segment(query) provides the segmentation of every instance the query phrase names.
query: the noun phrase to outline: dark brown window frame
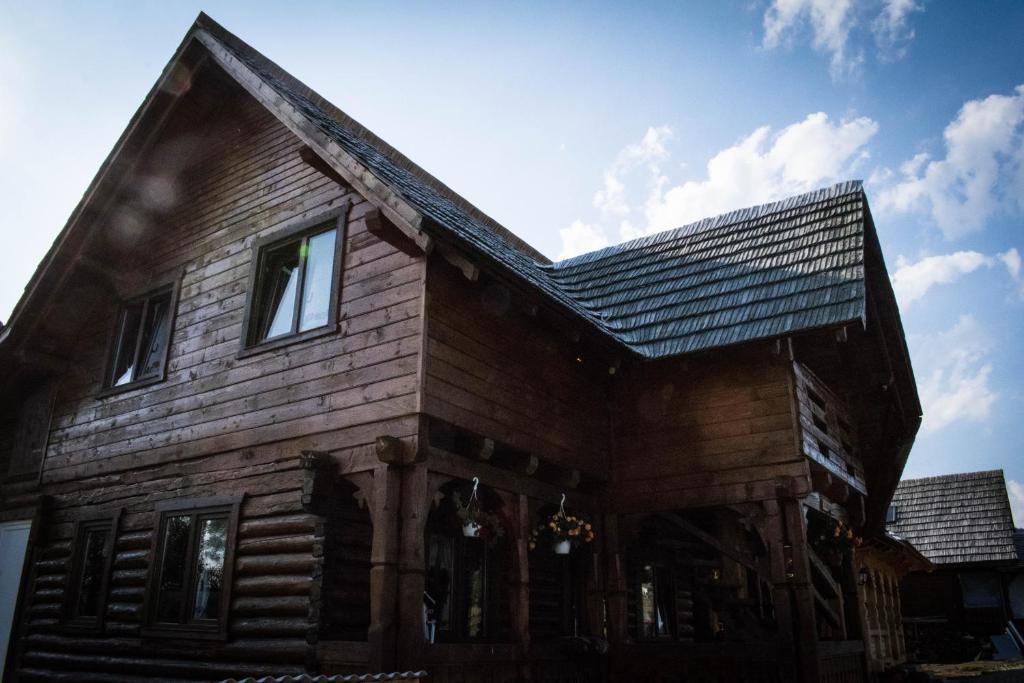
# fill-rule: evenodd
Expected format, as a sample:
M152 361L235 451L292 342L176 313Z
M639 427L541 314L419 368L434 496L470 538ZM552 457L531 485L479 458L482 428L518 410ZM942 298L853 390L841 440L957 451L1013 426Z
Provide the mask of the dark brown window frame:
M103 382L99 396L104 397L160 383L166 380L167 368L177 315L177 308L180 289L180 277L150 289L143 293L123 300L118 306L114 326L108 344L107 361L105 365ZM125 310L129 307L141 301L145 301L142 316L144 322L150 300L170 292L169 309L170 318L168 322L167 339L159 371L155 376L128 382L121 385L112 385L114 368L117 361L121 335L120 322ZM136 342L135 359L137 363L142 334Z
M244 315L237 359L338 332L340 294L347 237L348 217L351 201L347 200L340 205L302 221L295 225L272 232L256 239L253 244ZM334 259L327 324L306 331L292 332L259 342L253 341L256 307L260 304L257 290L260 275L266 254L278 244L297 239L304 239L327 230L332 222L336 231ZM302 294L306 269L302 268L296 290L296 302ZM298 309L297 305L293 311L293 316L297 317Z
M73 532L70 559L70 570L66 577L62 618L62 629L69 631L103 632L105 624L105 612L109 596L110 580L120 519L123 513L123 507L103 515L87 516L75 521ZM96 617L79 617L74 614L80 591L79 574L82 568L86 546L84 537L86 532L93 529L105 529L109 531L101 582L100 595Z
M215 640L226 640L227 635L236 546L241 505L245 495L234 496L220 496L166 501L156 504L154 511L156 517L150 554L150 562L145 597L143 637ZM215 513L227 513L228 529L225 544L224 575L219 616L216 624L178 624L155 622L162 562L161 542L165 518L186 512L193 516ZM188 554L190 559L195 549L195 535L190 537ZM194 578L194 569L189 569L188 582L190 594Z

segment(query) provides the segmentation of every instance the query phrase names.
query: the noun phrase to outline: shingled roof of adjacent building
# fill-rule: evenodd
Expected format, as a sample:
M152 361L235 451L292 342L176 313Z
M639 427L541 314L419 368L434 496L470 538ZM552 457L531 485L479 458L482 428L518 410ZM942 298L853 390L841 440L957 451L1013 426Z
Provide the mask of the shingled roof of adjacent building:
M204 17L199 20L225 48L325 134L428 218L432 228L505 268L622 345L647 358L659 358L861 320L865 312L864 255L866 203L861 181L849 181L776 202L744 209L554 264L466 201L243 42Z
M892 500L895 511L895 522L887 523L887 530L911 542L923 555L936 564L953 564L1017 560L1017 551L1014 544L1014 525L1002 470L948 475L900 481Z

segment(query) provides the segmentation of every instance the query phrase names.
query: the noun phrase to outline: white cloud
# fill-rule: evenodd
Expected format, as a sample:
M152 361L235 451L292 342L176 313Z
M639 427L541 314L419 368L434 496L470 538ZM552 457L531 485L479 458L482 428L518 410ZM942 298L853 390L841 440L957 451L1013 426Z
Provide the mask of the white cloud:
M562 248L556 260L561 260L609 246L609 241L599 229L592 225L586 224L579 220L575 220L568 228L559 231L562 241Z
M913 0L884 0L882 10L872 24L872 28L881 58L886 61L893 61L901 59L906 53L908 43L915 37L915 32L909 25L908 18L910 14L924 9Z
M774 0L764 14L764 31L763 46L771 50L790 39L793 33L800 30L805 22L810 24L813 36L812 43L814 48L831 55L831 72L834 77L839 77L856 69L862 59L859 55L851 59L847 53L847 45L851 31L856 23L853 10L854 6L852 0Z
M945 158L932 160L922 152L901 166L901 180L878 193L878 205L884 212L926 212L947 239L954 239L981 229L988 219L1000 212L1024 209L1024 84L1011 95L991 95L983 99L968 101L944 131Z
M925 257L915 262L911 263L901 256L897 259L897 269L892 277L892 285L901 304L907 305L923 297L932 286L942 284L949 284L981 267L990 267L996 262L993 258L974 251L961 251L950 254Z
M669 187L667 179L661 177L652 189L645 208L649 232L674 227L708 216L801 193L849 176L867 155L865 146L878 130L878 124L866 117L834 122L823 112L808 115L803 121L790 125L773 135L769 126L761 127L734 145L717 153L707 164L707 178Z
M640 142L626 146L604 172L601 189L595 194L594 205L600 215L600 222L575 221L569 228L560 231L563 243L559 258L567 254L579 254L585 247L598 248L608 245L614 225L620 239L627 240L683 225L702 218L808 191L851 176L868 156L866 145L879 129L877 123L867 117L834 121L820 111L775 133L768 125L757 129L733 145L718 152L707 162L707 178L674 184L662 170L672 158L668 145L674 132L666 126L648 128Z
M1015 525L1018 527L1024 527L1024 484L1012 479L1007 481L1008 494Z
M1012 248L996 256L1005 266L1010 277L1015 284L1018 297L1024 299L1024 273L1022 273L1022 259L1020 254L1016 248Z
M964 314L950 330L930 335L912 335L910 339L918 382L918 387L924 410L923 431L934 432L958 422L981 422L987 418L998 395L989 385L993 365L985 361L991 349L990 341L973 316Z
M935 285L950 284L959 280L962 276L972 273L982 267L989 268L1002 263L1020 295L1024 297L1024 279L1021 272L1021 256L1015 247L1007 251L990 256L974 251L961 251L943 255L925 256L914 262L910 262L902 255L897 258L897 268L891 278L894 289L901 305L908 305L922 298Z
M630 210L624 195L627 176L638 169L646 167L655 178L659 173L659 163L670 156L665 146L673 137L673 130L667 126L654 127L650 126L639 143L628 145L620 151L613 163L605 170L603 188L596 193L593 203L603 214L610 216L626 216Z

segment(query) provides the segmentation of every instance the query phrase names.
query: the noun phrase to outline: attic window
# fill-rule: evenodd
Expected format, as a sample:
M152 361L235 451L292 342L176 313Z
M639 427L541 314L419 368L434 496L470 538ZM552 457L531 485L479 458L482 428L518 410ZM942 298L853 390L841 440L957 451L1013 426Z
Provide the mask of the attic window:
M118 314L110 366L105 384L107 388L121 388L143 382L161 381L164 377L171 327L174 297L174 286L168 285L124 304Z
M256 244L254 259L256 265L250 281L250 293L243 349L301 340L336 328L340 283L342 244L344 239L343 212L335 211L332 217L321 217L313 223L265 238Z

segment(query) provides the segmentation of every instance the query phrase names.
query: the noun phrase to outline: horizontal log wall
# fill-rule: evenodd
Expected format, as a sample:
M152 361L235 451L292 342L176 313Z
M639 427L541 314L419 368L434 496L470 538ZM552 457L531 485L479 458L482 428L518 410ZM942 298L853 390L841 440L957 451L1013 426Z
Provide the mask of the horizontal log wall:
M53 499L46 515L25 617L21 668L24 680L209 679L300 670L315 658L316 620L310 609L311 590L319 595L317 518L302 509L301 450L331 451L344 469L373 461L373 442L381 434L407 438L415 434L423 260L404 255L369 233L361 219L371 207L364 199L315 171L299 158L301 143L246 95L225 93L221 117L199 127L219 134L206 142L205 159L173 179L178 203L138 236L131 261L117 267L157 275L152 284L182 277L165 382L104 397L100 397L116 303L112 300L79 335L72 371L63 379L52 424L41 489ZM163 500L244 493L226 642L145 639L140 635L156 504ZM318 214L351 200L337 333L238 359L253 239ZM103 634L69 633L60 622L74 521L117 508L125 509L116 544ZM155 149L174 148L175 139L163 139ZM189 128L172 120L169 131ZM365 610L365 594L354 601ZM175 116L188 116L186 103Z
M615 423L614 501L621 511L637 512L735 503L774 497L776 484L792 477L807 479L807 466L798 447L788 366L766 350L728 352L684 361L677 359L648 363L624 375Z
M524 312L524 302L494 281L471 282L438 257L430 262L428 277L427 351L425 387L425 413L563 466L606 477L609 427L607 412L607 393L600 372L577 362L572 343Z

